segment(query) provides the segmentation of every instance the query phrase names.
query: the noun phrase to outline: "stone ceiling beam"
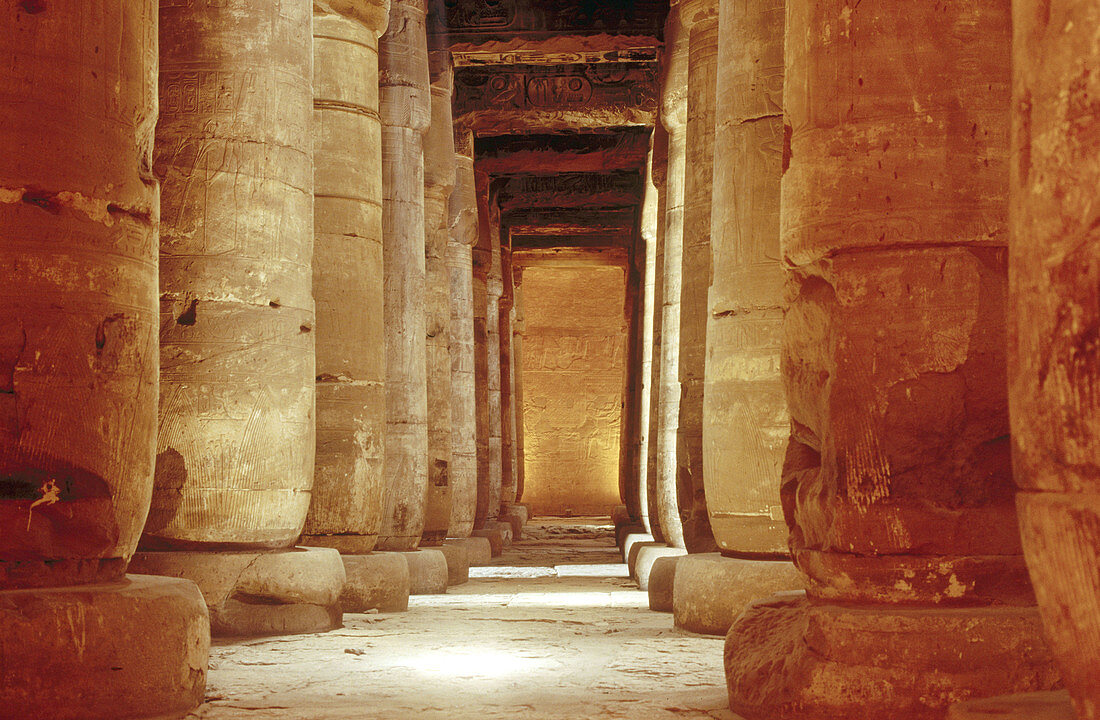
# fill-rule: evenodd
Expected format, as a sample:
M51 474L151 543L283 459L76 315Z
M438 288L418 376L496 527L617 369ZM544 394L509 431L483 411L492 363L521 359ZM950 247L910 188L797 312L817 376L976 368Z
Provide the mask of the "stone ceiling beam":
M513 176L499 182L498 201L502 210L553 208L633 208L640 204L641 177L637 172L622 171L613 173L564 173L552 175Z
M563 173L609 173L621 171L640 171L645 165L648 152L649 132L646 128L624 128L616 132L555 134L502 135L477 138L475 145L477 169L491 176L530 175L536 170L541 176Z

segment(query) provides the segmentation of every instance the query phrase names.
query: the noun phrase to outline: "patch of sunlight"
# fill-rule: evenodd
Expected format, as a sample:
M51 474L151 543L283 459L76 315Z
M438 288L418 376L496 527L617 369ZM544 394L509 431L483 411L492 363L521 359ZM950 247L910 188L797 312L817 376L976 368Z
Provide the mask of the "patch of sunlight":
M612 564L582 564L558 565L554 568L559 577L593 577L616 578L629 578L629 570L626 564L620 563Z
M553 577L557 574L554 568L537 566L531 567L496 566L483 566L479 567L470 567L469 572L469 578L476 579L536 578Z
M596 608L600 607L643 608L648 607L648 593L641 591L622 591L554 592L527 592L487 594L459 594L411 596L409 609L418 608L444 607L473 609L487 607L558 608Z
M482 648L448 648L444 650L434 650L398 659L397 664L404 667L410 667L415 672L448 678L498 678L525 674L555 665L553 661L547 658L534 658L498 650Z

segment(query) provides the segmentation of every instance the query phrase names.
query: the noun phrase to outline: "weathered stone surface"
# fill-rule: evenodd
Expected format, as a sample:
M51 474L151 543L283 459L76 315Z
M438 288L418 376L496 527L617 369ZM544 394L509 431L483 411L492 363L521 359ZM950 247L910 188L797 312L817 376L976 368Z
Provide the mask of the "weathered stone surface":
M618 474L620 411L625 350L623 308L624 278L622 269L598 267L574 268L528 267L524 272L524 288L527 304L524 356L525 437L526 469L524 500L536 515L607 515L619 503ZM571 393L562 393L563 384L571 387Z
M784 3L777 0L753 0L720 6L712 227L711 240L712 269L707 322L705 388L703 403L703 475L711 527L720 550L742 553L775 554L787 552L787 527L783 520L779 488L790 423L780 371L784 275L780 259L779 234L783 136L782 104Z
M718 33L717 0L681 0L679 13L689 35L688 92L684 194L679 346L679 372L680 396L676 437L676 487L685 547L692 553L708 552L716 548L708 517L704 483L702 429L707 336L708 290L711 278L711 189L714 172L715 97L717 76Z
M340 606L345 613L360 613L375 609L381 612L402 612L408 609L410 590L410 579L409 566L404 553L390 552L375 552L367 554L342 555L347 580L339 597Z
M666 179L664 197L664 213L661 350L658 386L657 460L655 489L656 503L661 529L667 544L678 547L686 547L678 505L676 447L680 395L679 366L680 301L682 292L684 191L686 167L686 139L688 56L689 40L679 4L670 9L665 31L666 45L662 61L662 100L660 121L667 133Z
M725 659L731 710L752 719L793 720L811 717L826 720L877 720L884 718L942 719L950 704L985 695L1051 689L1059 680L1037 622L1037 611L1030 608L997 607L954 609L921 607L813 605L800 593L788 593L752 604L733 624L726 638Z
M649 608L654 611L672 613L674 606L674 588L676 567L679 561L684 556L665 556L656 558L651 569L648 584L648 589Z
M469 580L470 559L468 550L464 542L448 540L437 548L444 554L447 564L448 576L447 583L448 587L463 584Z
M499 531L504 548L511 546L514 540L513 529L513 525L509 522L505 522L498 520L493 520L486 523L486 529L495 529Z
M380 39L380 111L382 123L384 316L386 371L385 387L387 424L384 469L386 492L386 506L378 543L380 549L399 551L415 549L423 530L428 474L425 290L425 243L423 135L431 122L431 94L425 30L425 0L392 0L387 31Z
M1077 716L1067 691L1051 691L1047 692L1028 693L969 701L952 706L947 713L947 720L1076 720Z
M624 552L625 542L630 535L639 534L646 535L652 537L641 523L628 523L630 524L621 525L615 528L616 545L620 550L620 552Z
M416 595L445 594L448 584L448 569L446 556L440 548L424 548L419 550L401 553L405 558L408 564L410 583L410 595Z
M630 544L629 548L625 553L625 561L627 565L629 577L637 579L636 571L639 555L643 549L650 549L668 547L667 545L649 539L649 540L636 541Z
M450 241L448 199L455 185L456 170L454 136L451 109L453 70L447 52L435 52L430 55L432 123L424 139L424 177L426 260L424 311L426 315L426 368L427 390L428 474L425 504L425 520L420 545L436 546L442 544L449 532L453 500L450 479L452 444L452 403L450 340L450 274L447 264L448 245Z
M488 281L491 256L489 241L489 218L488 175L475 170L475 180L478 226L478 239L472 251L473 276L472 280L473 300L474 355L476 430L477 493L474 528L482 529L489 518L490 505L490 430L488 309L489 302Z
M490 564L493 556L491 540L487 537L472 537L462 539L467 543L467 550L470 567L478 567Z
M478 170L493 175L528 175L534 167L542 174L555 175L565 173L608 173L620 171L638 171L645 166L649 142L649 134L646 128L628 127L610 131L606 129L587 133L568 133L548 134L535 132L516 135L478 138L475 144Z
M802 576L789 560L754 560L726 557L717 553L691 554L681 559L677 565L673 594L673 614L676 627L704 634L725 635L733 622L750 603L780 592L800 590L803 586Z
M162 180L160 261L161 361L160 425L154 494L142 545L167 548L223 543L257 547L291 546L302 530L309 504L315 457L315 375L311 257L313 249L312 53L311 4L302 0L274 5L230 0L218 3L165 3L160 14L160 117L157 126L153 171Z
M516 495L517 504L523 497L525 486L526 470L524 414L525 405L523 372L524 338L526 331L526 313L524 295L522 284L522 267L516 265L513 254L513 269L515 300L515 316L513 324L513 360L512 364L514 391L515 427L514 449L515 453ZM528 510L524 504L524 511Z
M654 542L653 537L647 533L636 531L635 532L624 536L620 545L623 562L629 564L629 559L631 555L633 546L638 543L650 543Z
M498 557L503 553L504 545L504 540L502 532L499 528L481 528L473 530L470 537L475 538L481 538L487 540L489 544L491 557Z
M678 557L686 555L686 550L667 546L663 543L656 543L652 545L646 544L639 547L631 573L637 582L640 590L648 590L654 564L658 558L667 557Z
M472 247L477 241L477 205L474 182L471 140L467 134L456 146L456 186L449 199L450 237L447 258L450 288L451 424L451 458L449 473L452 501L449 535L456 537L468 537L474 525L477 501L477 419L475 377L473 273Z
M210 639L208 614L201 594L193 583L176 579L129 575L117 582L60 588L0 591L0 667L4 667L0 695L4 717L81 720L179 717L203 703Z
M511 527L513 540L519 540L522 536L523 528L525 523L525 519L523 515L510 507L501 510L500 521L508 523Z
M640 502L643 525L658 541L667 542L662 526L659 505L659 485L660 471L659 456L661 411L660 398L662 383L664 276L664 266L667 198L667 179L669 138L667 132L659 122L653 131L650 166L650 173L657 195L656 220L657 226L653 262L653 308L648 428L646 464L646 476L639 480L640 488L644 482L645 492L644 502Z
M431 25L431 33L445 35L454 43L483 45L489 41L521 35L525 38L553 38L595 35L601 39L600 49L617 36L659 37L665 10L663 3L653 0L640 0L627 4L611 2L594 5L576 0L529 0L522 2L515 0L445 0L445 11Z
M2 67L0 76L0 272L5 279L0 311L0 588L71 585L120 579L142 531L153 474L157 385L157 183L149 171L157 106L157 4L149 0L128 3L55 3L48 13L36 12L34 3L7 3L0 11ZM16 660L20 672L41 672L51 666ZM96 47L112 48L110 53L94 53Z
M341 625L339 598L347 576L340 555L335 549L298 547L290 549L258 552L164 551L145 551L136 554L131 566L134 572L186 579L198 585L209 609L211 634L221 637L276 635L327 631Z
M1064 0L1043 4L1029 0L1013 4L1014 38L1014 102L1012 162L1010 278L1011 320L1009 390L1012 414L1013 463L1021 493L1017 497L1024 547L1046 630L1080 719L1100 719L1100 518L1100 417L1096 402L1098 301L1097 294L1100 253L1095 232L1097 217L1091 198L1100 172L1095 135L1098 53L1092 29L1100 19L1100 9L1093 3Z
M502 243L501 250L502 291L499 306L499 336L501 431L501 519L503 519L504 508L516 501L516 479L514 441L516 430L516 409L514 404L513 339L514 304L515 300L511 247L506 243ZM522 524L513 535L518 540Z
M499 518L503 489L503 418L501 402L501 327L500 320L503 283L501 248L502 227L499 208L493 196L488 201L488 233L489 263L486 276L486 336L488 439L488 485L486 495L487 502L486 517L488 523L494 523ZM510 538L505 538L505 545L510 544Z
M384 509L385 363L383 338L381 125L378 115L378 39L388 21L388 0L314 3L314 214L313 292L316 305L317 451L313 488L305 528L306 537L332 535L347 543L353 535L359 537L353 552L366 553L374 548Z

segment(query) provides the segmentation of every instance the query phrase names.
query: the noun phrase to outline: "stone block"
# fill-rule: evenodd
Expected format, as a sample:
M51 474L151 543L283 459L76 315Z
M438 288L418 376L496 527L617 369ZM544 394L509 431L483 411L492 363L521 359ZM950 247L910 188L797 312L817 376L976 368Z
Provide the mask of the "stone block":
M436 549L443 553L446 559L448 571L448 586L460 585L469 581L469 571L470 565L468 548L465 540L452 540L446 541Z
M490 543L491 557L498 557L502 554L504 547L504 542L502 532L497 528L487 528L475 529L471 534L471 538L484 538Z
M486 528L499 530L504 548L510 547L514 539L512 523L498 520L491 520L486 523Z
M407 560L402 553L374 552L369 554L342 556L347 580L340 597L340 603L344 612L359 613L374 609L384 612L402 612L407 610L410 591L410 574Z
M679 562L684 556L663 556L656 559L651 569L648 584L649 608L654 611L671 613L673 609L673 597L676 568Z
M491 561L493 555L491 543L489 538L471 536L471 537L463 539L466 543L470 568L488 565Z
M1068 691L1050 691L1046 692L1027 693L972 700L952 706L947 712L947 720L1076 720L1076 716Z
M802 577L791 561L775 560L751 560L725 557L717 553L687 555L677 566L673 592L674 625L683 629L704 634L725 635L736 617L753 601L768 597L778 592L800 590L803 586Z
M653 536L644 532L635 532L625 536L621 545L623 561L629 563L631 550L634 544L641 542L654 542Z
M208 613L201 594L193 582L171 578L129 575L119 582L59 588L0 591L0 666L4 669L0 688L0 715L7 718L89 720L108 718L161 718L182 716L203 703L210 638Z
M726 637L724 658L731 710L746 717L773 720L883 720L942 720L949 706L970 698L1053 689L1061 682L1042 632L1037 609L1020 607L928 608L891 605L845 606L810 603L803 592L783 593L751 604L735 621Z
M445 594L448 584L448 569L446 555L439 549L433 548L427 549L423 548L419 550L399 553L405 557L408 564L410 581L410 595Z
M648 544L639 544L633 569L632 575L637 582L640 590L648 590L651 575L654 564L659 557L678 557L686 555L687 551L681 548L671 547L662 543L652 545Z
M198 585L209 609L211 632L215 637L243 637L324 632L341 626L340 596L346 580L344 565L338 552L330 548L297 547L285 550L225 552L180 551L151 551L136 553L129 567L135 572L187 579Z
M639 554L643 549L654 549L668 546L663 543L650 540L632 543L626 558L629 576L634 579L637 579L636 571Z

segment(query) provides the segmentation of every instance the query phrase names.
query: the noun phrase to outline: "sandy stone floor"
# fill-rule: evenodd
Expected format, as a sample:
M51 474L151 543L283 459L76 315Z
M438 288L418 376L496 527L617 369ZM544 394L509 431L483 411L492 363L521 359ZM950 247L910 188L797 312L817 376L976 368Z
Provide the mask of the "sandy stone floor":
M212 650L206 703L189 718L311 720L431 718L571 718L714 718L737 720L726 708L721 639L674 630L670 615L648 611L647 598L628 578L608 531L599 531L584 522L546 523L535 520L528 525L529 534L488 567L472 569L473 579L441 596L414 596L407 614L345 614L345 628L325 634L218 643Z

